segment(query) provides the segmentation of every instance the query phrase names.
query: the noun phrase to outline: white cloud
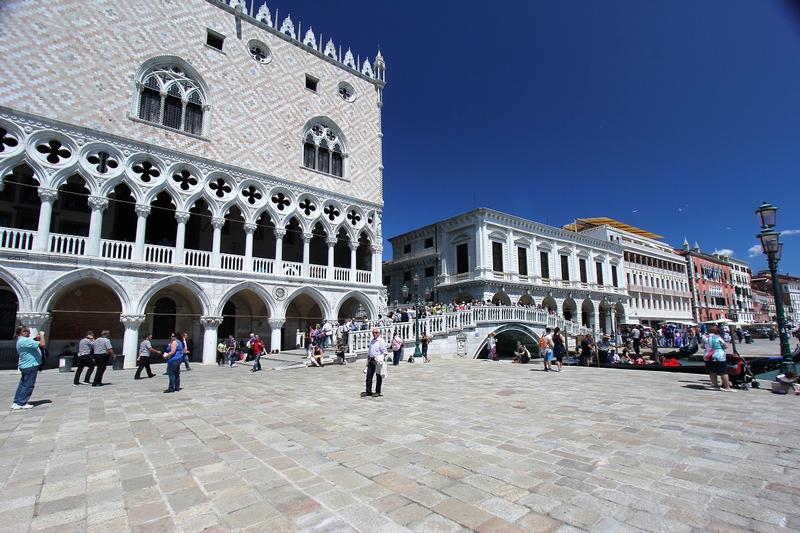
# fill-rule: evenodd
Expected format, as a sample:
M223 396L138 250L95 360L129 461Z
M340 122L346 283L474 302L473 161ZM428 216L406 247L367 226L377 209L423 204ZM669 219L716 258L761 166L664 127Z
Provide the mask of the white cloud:
M717 249L712 253L715 255L721 255L727 257L731 257L733 256L735 252L731 249Z
M762 254L762 248L760 244L758 244L751 246L748 250L748 257L752 258L758 256Z
M800 235L800 229L789 229L791 230L786 230L781 232L781 236L789 236Z

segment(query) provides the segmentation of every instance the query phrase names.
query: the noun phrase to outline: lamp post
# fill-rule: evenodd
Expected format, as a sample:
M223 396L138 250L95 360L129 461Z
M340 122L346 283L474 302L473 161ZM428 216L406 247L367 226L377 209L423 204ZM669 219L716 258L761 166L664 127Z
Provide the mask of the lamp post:
M780 284L778 278L778 265L781 255L783 244L779 241L780 233L773 229L776 224L776 215L778 208L765 202L755 211L759 218L761 230L757 237L760 241L763 253L767 256L769 269L771 273L774 299L779 330L781 354L785 361L791 357L791 351L785 312Z
M733 330L731 333L731 344L733 353L738 356L739 354L736 345L736 333L737 311L735 307L731 306L728 311L727 317L733 324Z
M420 281L418 274L415 273L412 282L413 282L414 290L413 296L415 309L415 347L414 358L422 357L422 354L420 344L420 330L419 326L420 306L421 306L419 285ZM408 286L404 284L402 288L403 297L407 298L409 294L409 290ZM426 300L430 293L430 289L426 288Z

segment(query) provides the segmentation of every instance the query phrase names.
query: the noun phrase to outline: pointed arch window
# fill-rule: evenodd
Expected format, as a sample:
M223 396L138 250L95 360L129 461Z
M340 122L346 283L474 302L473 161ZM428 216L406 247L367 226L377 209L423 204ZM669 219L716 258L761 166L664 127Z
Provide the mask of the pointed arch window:
M339 177L344 177L344 161L346 154L342 136L331 123L320 122L311 122L304 133L303 152L303 163L304 167Z
M206 108L206 96L198 81L194 79L181 68L175 65L168 66L160 65L144 69L138 81L138 119L195 135L202 135Z

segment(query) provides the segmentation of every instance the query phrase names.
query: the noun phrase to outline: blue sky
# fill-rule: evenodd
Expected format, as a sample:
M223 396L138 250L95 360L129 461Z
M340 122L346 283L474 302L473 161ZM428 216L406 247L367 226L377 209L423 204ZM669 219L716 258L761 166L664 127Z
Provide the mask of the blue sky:
M785 237L783 269L800 275L800 212L797 207L800 167L800 9L790 0L603 0L498 1L372 2L352 0L345 5L338 2L297 1L287 5L270 4L326 36L364 56L381 47L387 62L387 85L383 115L385 182L384 237L389 237L477 206L486 206L560 227L576 217L609 216L665 236L670 243L678 247L685 236L706 251L729 249L756 269L765 267L763 256L747 257L758 230L754 211L763 199L779 205L779 229L799 231Z

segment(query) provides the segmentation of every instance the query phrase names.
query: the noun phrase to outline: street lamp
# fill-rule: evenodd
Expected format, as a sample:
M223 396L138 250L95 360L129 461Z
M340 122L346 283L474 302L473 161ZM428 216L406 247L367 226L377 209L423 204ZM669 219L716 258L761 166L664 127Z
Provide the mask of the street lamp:
M420 281L419 275L415 273L412 281L414 289L413 295L412 295L415 308L415 347L414 358L421 357L422 355L420 344L420 335L419 324L420 306L421 306L419 285ZM408 298L410 292L408 286L404 284L401 290L403 294L404 299ZM426 299L430 293L429 287L426 291Z
M787 324L781 289L778 277L778 264L781 257L783 243L779 241L780 233L772 229L776 224L776 215L778 208L765 202L756 210L762 231L757 236L761 244L763 253L767 256L769 269L771 273L776 312L779 330L781 355L787 362L791 356L791 350L789 341Z

